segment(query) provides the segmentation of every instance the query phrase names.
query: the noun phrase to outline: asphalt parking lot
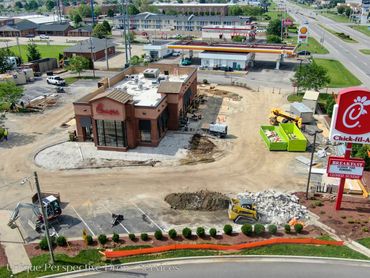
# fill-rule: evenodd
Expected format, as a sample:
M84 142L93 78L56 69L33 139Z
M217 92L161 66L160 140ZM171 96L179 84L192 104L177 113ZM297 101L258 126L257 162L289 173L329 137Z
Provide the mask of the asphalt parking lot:
M98 204L87 201L79 206L73 206L67 203L62 203L62 215L49 223L53 227L57 235L61 234L70 239L75 238L81 238L84 228L91 236L97 236L101 234L113 234L114 232L119 234L140 233L146 232L149 233L159 230L164 231L164 227L157 218L153 215L148 207L143 207L133 203L127 203L117 200L113 202L110 200L102 200ZM34 222L36 217L29 210L20 212L20 217L18 221L24 239L28 242L39 239L40 235L34 229ZM112 214L122 214L125 218L116 225L112 226Z

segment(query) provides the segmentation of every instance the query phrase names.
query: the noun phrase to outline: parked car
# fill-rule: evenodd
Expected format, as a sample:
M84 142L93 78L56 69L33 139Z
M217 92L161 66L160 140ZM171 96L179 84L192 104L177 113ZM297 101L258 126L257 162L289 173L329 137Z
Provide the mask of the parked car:
M46 34L41 34L40 37L40 39L49 39L49 36L45 35Z
M56 85L60 86L64 86L65 84L65 80L62 78L58 76L49 76L48 78L47 76L47 80L46 78L48 84Z
M180 52L176 51L175 50L172 54L172 56L179 56L182 54Z
M299 51L297 54L297 55L302 56L310 56L311 54L311 52L306 50L301 50L303 51Z

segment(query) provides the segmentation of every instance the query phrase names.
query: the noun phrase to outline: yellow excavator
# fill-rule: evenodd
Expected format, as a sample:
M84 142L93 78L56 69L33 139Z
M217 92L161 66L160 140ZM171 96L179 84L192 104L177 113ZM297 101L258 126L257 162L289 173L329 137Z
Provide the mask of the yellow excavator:
M249 199L239 199L231 198L228 210L228 215L230 220L232 220L236 223L240 224L247 223L253 223L258 221L258 215L256 205Z
M269 118L270 120L270 124L274 125L278 125L280 123L290 123L288 122L294 123L298 126L297 127L301 129L302 127L302 118L293 114L290 113L282 110L278 108L272 108L271 111Z

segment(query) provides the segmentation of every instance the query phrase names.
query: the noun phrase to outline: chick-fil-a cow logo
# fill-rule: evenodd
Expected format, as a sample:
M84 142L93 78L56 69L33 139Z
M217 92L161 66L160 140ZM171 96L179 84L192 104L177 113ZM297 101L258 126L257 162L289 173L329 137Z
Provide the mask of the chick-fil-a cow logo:
M359 88L352 88L350 89L346 89L339 92L338 103L334 106L330 133L330 139L339 142L350 142L355 143L370 144L370 90Z
M338 110L337 114L336 119L335 129L344 133L353 135L357 135L364 134L370 132L370 91L359 89L340 93L338 101Z

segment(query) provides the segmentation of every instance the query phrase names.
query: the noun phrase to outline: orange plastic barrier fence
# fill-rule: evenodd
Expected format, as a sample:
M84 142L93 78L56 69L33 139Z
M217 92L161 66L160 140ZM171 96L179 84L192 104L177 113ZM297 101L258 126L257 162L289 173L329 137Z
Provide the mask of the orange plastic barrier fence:
M312 238L305 238L301 239L295 238L275 238L261 241L232 245L201 244L177 244L165 246L147 248L131 250L125 250L109 251L99 252L107 258L115 258L138 255L156 253L170 251L174 250L195 249L211 250L228 251L238 250L258 247L270 245L281 244L304 244L325 245L342 246L344 241L332 241L320 240Z

